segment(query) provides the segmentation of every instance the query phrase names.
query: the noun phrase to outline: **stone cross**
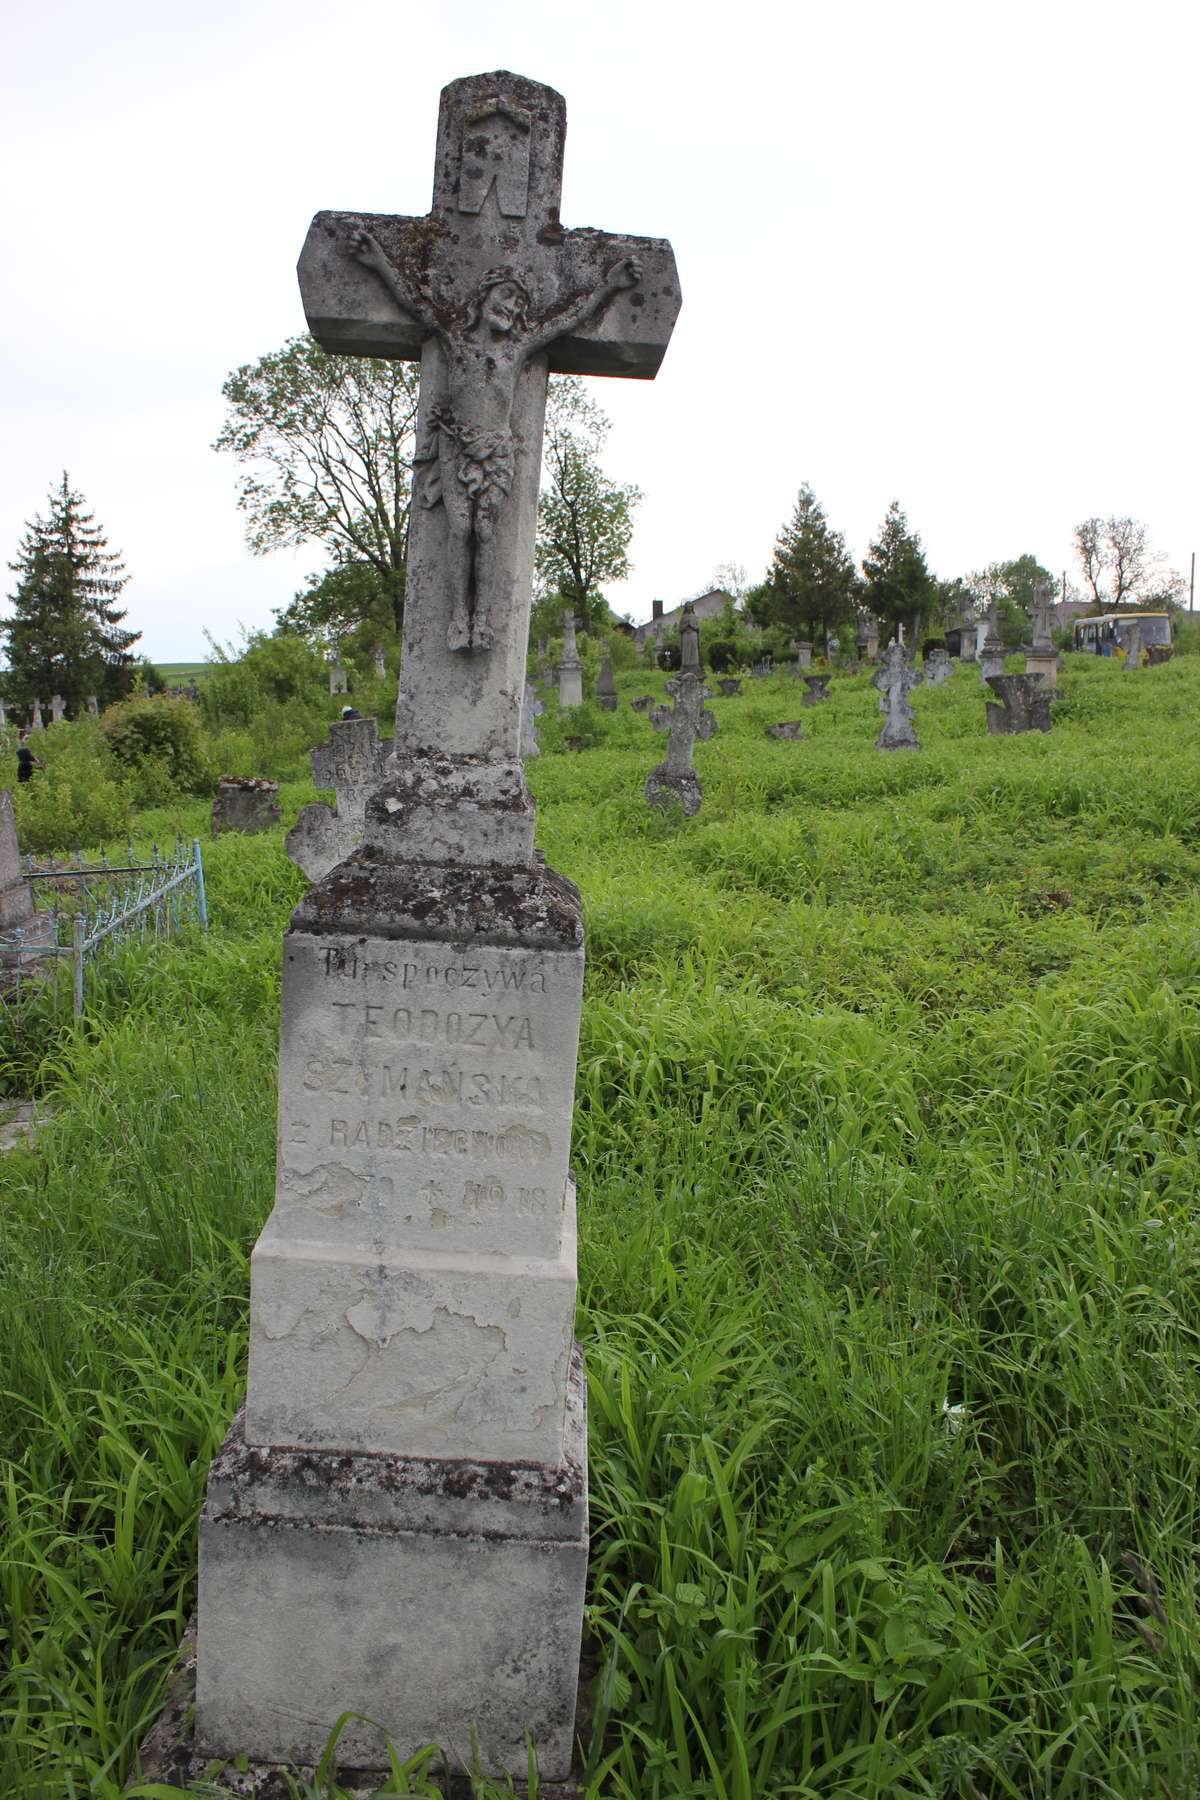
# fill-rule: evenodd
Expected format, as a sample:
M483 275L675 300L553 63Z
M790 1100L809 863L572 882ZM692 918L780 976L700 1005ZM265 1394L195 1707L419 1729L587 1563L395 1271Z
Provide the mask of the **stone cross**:
M61 694L53 693L51 700L52 723L62 722L65 715L65 703Z
M562 660L559 666L559 707L566 709L582 704L582 666L579 660L576 641L576 622L572 611L568 608L563 614L564 643Z
M910 664L905 650L899 642L891 642L880 665L871 678L871 683L880 694L879 707L886 717L875 746L881 749L920 748L913 726L914 712L909 696L922 681L922 674Z
M32 704L31 719L30 724L32 729L42 728L43 723L43 719L40 699L35 697Z
M952 672L952 662L947 650L941 646L935 646L924 659L923 674L925 684L936 686L948 679Z
M297 269L310 332L326 350L422 361L415 486L407 570L403 657L396 720L396 781L384 790L388 824L404 855L442 861L455 815L462 826L456 853L465 861L527 864L532 854L532 806L520 771L520 727L547 373L652 378L661 363L681 301L673 254L666 241L562 226L559 217L566 105L554 90L502 70L450 83L441 96L432 209L425 218L320 212L311 226Z
M86 705L88 715L93 717L98 716L99 711L98 698L94 695L88 695Z
M3 727L7 722L7 715L4 701L0 698L0 727Z
M374 673L377 680L382 680L386 678L386 665L384 648L380 642L376 641L372 647L372 652Z
M285 851L311 880L319 880L363 843L366 802L383 780L393 741L379 739L375 718L340 720L329 725L327 742L309 752L314 785L335 790L335 808L319 801L305 806L285 840Z
M522 717L522 756L524 760L538 756L540 752L537 735L536 720L545 713L545 704L538 695L532 682L527 680L525 684Z
M339 656L330 667L329 680L329 691L331 696L348 693L348 679L347 672Z
M665 688L676 704L668 716L665 708L654 708L649 717L657 730L668 729L667 757L648 774L644 791L647 802L665 811L675 802L679 803L687 816L694 816L702 803L703 789L692 765L692 752L695 739L708 740L717 728L716 716L705 709L705 702L711 695L698 668L698 630L689 650L690 634L682 639L683 651L696 659L681 670L679 677L668 681Z
M1026 657L1026 673L1047 678L1052 686L1058 672L1058 659L1051 635L1053 591L1049 582L1043 579L1036 583L1034 591L1034 625L1032 646Z
M612 712L618 709L618 697L615 687L611 655L606 655L602 661L597 683L597 702L601 710Z
M432 212L424 219L319 213L300 257L299 280L311 331L329 351L417 359L422 367L395 755L366 805L363 843L306 892L284 937L275 1205L252 1253L248 1396L212 1466L200 1529L196 1753L313 1763L339 1713L353 1711L338 1752L354 1768L385 1768L384 1732L403 1757L436 1742L453 1763L524 1781L533 1745L543 1783L564 1782L571 1768L587 1556L587 1487L582 1356L576 1343L576 1201L569 1159L584 961L580 894L532 851L533 808L521 762L529 605L547 372L653 376L680 305L673 256L665 242L562 229L557 215L566 109L559 94L517 75L496 73L454 82L442 93Z
M998 603L993 598L986 616L986 628L979 654L981 681L986 683L990 676L1003 673L1005 652L1003 642L1000 636L998 618Z

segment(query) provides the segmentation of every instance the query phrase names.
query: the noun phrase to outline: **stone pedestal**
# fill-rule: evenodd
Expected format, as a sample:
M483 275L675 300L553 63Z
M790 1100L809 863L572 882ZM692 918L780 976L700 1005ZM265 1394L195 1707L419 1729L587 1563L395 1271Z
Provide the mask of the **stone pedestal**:
M987 701L987 730L994 735L1019 733L1031 730L1048 731L1051 727L1051 703L1060 697L1053 685L1037 675L1027 673L1018 675L992 675L987 683L997 697L996 701Z
M543 867L473 867L379 861L371 840L309 891L284 939L276 1204L252 1256L248 1402L213 1470L201 1534L197 1743L202 1751L303 1761L316 1754L342 1709L369 1713L404 1757L430 1741L468 1759L473 1726L485 1769L518 1777L527 1769L526 1731L549 1781L569 1772L586 1562L585 1450L580 1369L573 1362L575 1199L568 1163L583 967L581 906L575 888ZM356 1725L345 1750L348 1762L379 1754L379 1734ZM386 835L385 801L368 805L367 840Z
M831 679L830 674L803 674L802 679L806 690L801 697L801 705L812 706L829 699L828 690Z
M1036 642L1026 656L1025 663L1025 674L1043 677L1052 687L1056 681L1058 673L1058 660L1057 653L1051 645L1048 649L1042 649Z
M559 666L558 676L560 708L567 709L581 705L583 700L582 675L582 665L578 663L564 663Z

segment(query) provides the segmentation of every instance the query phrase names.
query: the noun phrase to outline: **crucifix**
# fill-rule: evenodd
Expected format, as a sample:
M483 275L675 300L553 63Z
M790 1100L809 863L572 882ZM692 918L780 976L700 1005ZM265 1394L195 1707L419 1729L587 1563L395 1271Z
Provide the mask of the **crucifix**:
M532 851L532 809L520 766L521 716L545 398L549 372L654 378L681 305L673 252L666 241L563 227L559 218L566 103L554 90L511 73L496 72L451 82L441 94L432 208L424 218L321 211L313 220L297 268L309 330L326 350L422 362L394 771L373 806L367 839L379 852L418 860L528 864Z

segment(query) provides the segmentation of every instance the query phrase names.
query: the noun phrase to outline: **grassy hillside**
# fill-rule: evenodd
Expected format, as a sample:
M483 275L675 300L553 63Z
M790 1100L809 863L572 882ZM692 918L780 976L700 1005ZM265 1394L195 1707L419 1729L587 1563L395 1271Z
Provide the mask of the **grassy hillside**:
M767 741L763 725L800 714L795 684L773 679L711 704L721 729L695 756L707 797L694 822L649 813L639 790L664 741L631 712L585 720L596 747L570 752L552 708L535 765L540 845L585 894L589 953L574 1135L581 1208L579 1327L590 1375L593 1538L587 1650L597 1669L585 1789L597 1798L1188 1797L1200 1789L1197 1627L1200 984L1200 659L1136 673L1071 659L1052 734L991 740L974 672L916 696L920 754L874 752L879 719L866 677L839 680L801 745ZM116 1798L194 1597L195 1524L207 1466L243 1387L248 1251L272 1201L279 936L303 884L274 839L208 842L204 803L142 816L147 839L179 823L204 835L213 930L206 941L131 956L112 971L83 1029L50 1026L22 1050L53 1110L36 1143L3 1161L0 1454L9 1458L0 1566L0 1793ZM285 789L285 826L312 790ZM663 683L622 676L624 698Z

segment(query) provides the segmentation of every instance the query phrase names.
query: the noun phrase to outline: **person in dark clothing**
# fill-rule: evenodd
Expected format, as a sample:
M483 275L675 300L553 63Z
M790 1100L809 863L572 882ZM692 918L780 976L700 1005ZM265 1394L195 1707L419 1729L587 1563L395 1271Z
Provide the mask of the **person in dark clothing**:
M19 783L28 782L32 777L35 768L41 768L40 760L34 755L27 742L27 734L23 734L18 744L16 753L17 765L17 778Z

